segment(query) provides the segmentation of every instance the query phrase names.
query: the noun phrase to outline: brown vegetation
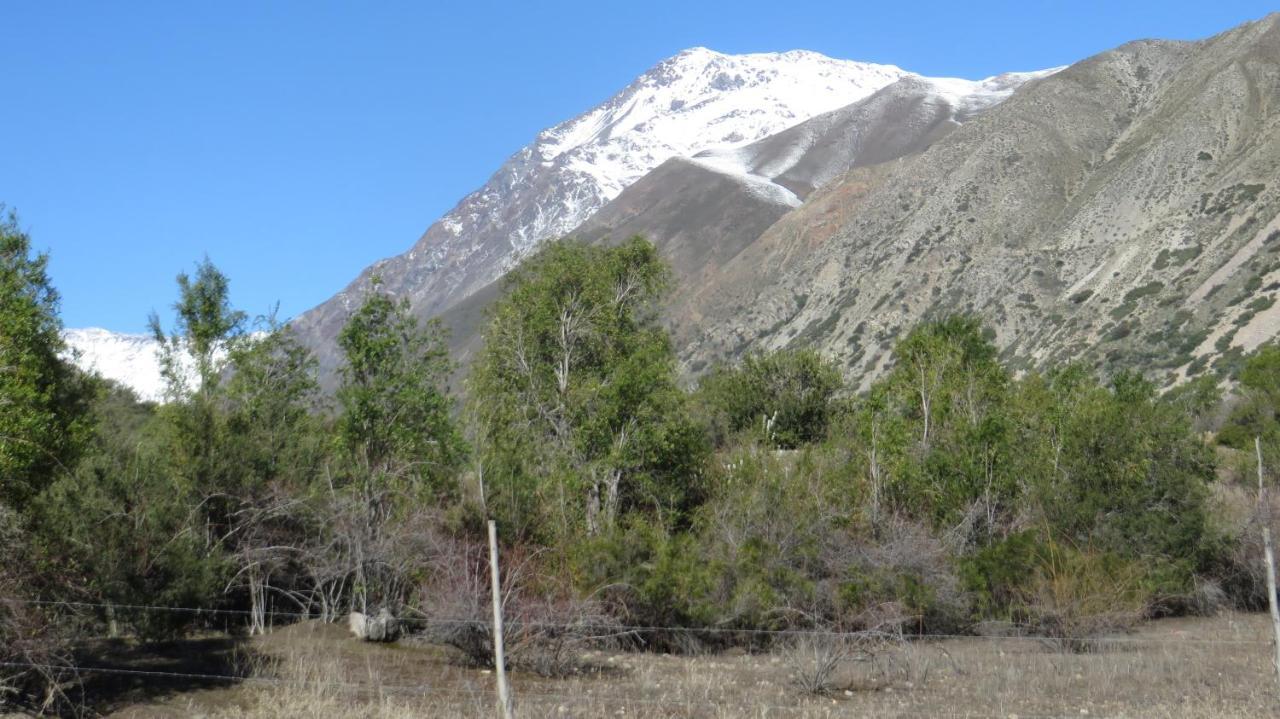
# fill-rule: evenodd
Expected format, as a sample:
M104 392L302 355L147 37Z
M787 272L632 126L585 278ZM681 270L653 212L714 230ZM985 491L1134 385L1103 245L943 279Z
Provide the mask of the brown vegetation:
M1270 667L1264 616L1228 614L1213 618L1162 620L1098 642L1096 651L1080 654L1053 652L1038 641L1016 638L967 637L905 643L866 662L850 654L829 673L827 693L818 697L797 686L792 651L757 654L730 652L695 657L591 651L581 658L608 669L551 680L520 671L514 674L514 692L520 717L585 717L622 716L647 718L812 717L875 716L879 717L1110 716L1235 718L1269 716L1280 711ZM254 639L252 646L266 658L258 663L259 681L196 692L121 710L112 716L122 719L147 719L178 714L233 719L337 716L400 717L491 717L494 710L493 675L487 671L459 666L447 651L424 646L376 646L344 639L340 627L309 622Z

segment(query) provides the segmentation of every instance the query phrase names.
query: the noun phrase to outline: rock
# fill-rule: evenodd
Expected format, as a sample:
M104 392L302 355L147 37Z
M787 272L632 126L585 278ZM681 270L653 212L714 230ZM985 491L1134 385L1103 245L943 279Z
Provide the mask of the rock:
M350 632L357 638L362 639L366 639L366 619L365 615L359 612L351 612L348 617L348 627Z
M374 616L367 616L359 612L352 612L348 618L348 628L355 637L366 641L379 642L389 642L396 641L400 635L400 627L397 619L387 608L383 607Z

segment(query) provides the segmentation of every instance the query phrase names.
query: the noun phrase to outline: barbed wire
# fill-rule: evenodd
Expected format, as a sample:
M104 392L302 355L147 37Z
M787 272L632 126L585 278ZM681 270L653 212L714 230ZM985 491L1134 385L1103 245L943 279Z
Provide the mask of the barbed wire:
M797 637L818 636L855 639L869 637L874 633L861 631L802 628L769 629L755 628L636 625L593 622L564 622L522 621L517 617L511 617L506 621L515 628L555 629L605 633L669 633ZM41 600L0 597L0 604L7 603L41 606L59 606L216 615L250 616L256 614L251 610L181 607L58 600ZM1219 638L1110 636L1106 637L1085 637L1084 641L1095 643L1172 644L1272 645L1273 641L1262 639L1223 639ZM912 634L902 633L901 639L915 641L954 639L1043 642L1055 638L1034 634L974 634L940 633ZM397 617L396 621L404 624L488 628L492 623L486 620L421 617ZM316 620L324 618L319 613L264 610L256 613L260 616ZM1014 630L1034 628L1026 625L1011 623L1001 625Z

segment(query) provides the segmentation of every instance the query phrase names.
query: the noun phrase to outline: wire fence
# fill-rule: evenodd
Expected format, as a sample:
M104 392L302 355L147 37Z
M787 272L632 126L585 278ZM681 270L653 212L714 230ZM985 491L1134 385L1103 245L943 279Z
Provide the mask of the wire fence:
M248 670L222 673L144 668L81 660L64 664L14 661L0 661L0 669L33 670L64 676L119 676L151 681L207 682L213 685L241 684L265 687L319 688L368 697L388 695L420 697L433 702L458 702L483 707L493 703L493 692L482 675L473 675L470 681L449 684L377 682L297 679ZM865 632L840 631L815 627L767 629L724 627L698 627L550 622L529 622L527 626L590 633L594 630L616 634L619 630L640 635L646 633L782 637L789 638L866 638ZM247 619L255 612L240 609L168 606L63 600L40 600L0 596L0 606L5 604L116 612L150 612ZM1176 636L1101 636L1087 640L1095 645L1170 646L1185 647L1196 651L1215 644L1235 650L1251 647L1270 647L1273 642L1259 638ZM704 716L701 710L724 710L730 699L626 696L593 698L591 706L649 707L687 712L662 714L670 717ZM941 640L969 640L979 647L996 642L1043 642L1046 638L1027 634L910 634L897 637L904 646L924 645ZM517 694L521 706L550 708L583 707L587 698L558 689L519 687ZM823 715L824 708L802 699L793 704L755 702L749 705L753 716ZM407 617L399 620L408 625L471 626L490 628L489 621L424 617ZM319 618L318 613L269 610L258 614L283 620L281 626ZM876 716L907 718L938 715L925 712L877 710ZM1023 719L1047 719L1077 715L1016 711ZM1010 716L1008 712L985 714L965 711L953 715L977 718ZM1008 631L1023 631L1027 628L1010 624Z
M614 623L523 621L518 618L507 618L509 624L532 629L567 630L590 634L594 631L603 634L629 633L717 635L741 636L858 638L868 636L866 631L829 629L806 627L772 629L719 626L667 626ZM0 597L0 604L7 603L34 606L58 606L92 609L178 613L199 616L229 616L248 617L255 613L249 610L107 603L58 600L38 600ZM1036 627L1010 622L991 623L990 632L901 634L904 639L918 642L950 639L1043 642L1046 636L1034 634ZM1272 646L1271 639L1234 639L1187 637L1098 636L1089 638L1090 643L1123 644L1199 644ZM453 626L488 628L492 624L489 620L404 616L395 618L401 624L411 626ZM259 615L297 620L315 620L324 618L319 612L303 612L264 610Z

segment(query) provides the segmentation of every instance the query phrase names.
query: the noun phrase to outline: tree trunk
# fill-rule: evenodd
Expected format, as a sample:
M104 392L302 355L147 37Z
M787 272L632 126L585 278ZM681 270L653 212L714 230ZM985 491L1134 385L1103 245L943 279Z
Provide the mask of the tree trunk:
M265 634L266 599L265 592L265 578L261 573L259 566L255 563L248 572L248 588L250 599L250 625L249 630L250 636Z
M871 444L869 452L869 471L871 482L871 518L873 527L878 526L881 500L881 474L878 459L878 424L873 417L871 429Z
M609 470L606 479L606 495L603 508L603 527L612 528L616 517L619 500L619 493L622 471L615 468Z
M595 478L593 470L593 475L592 484L588 492L588 496L586 504L586 530L588 536L596 536L599 532L599 516L601 508L600 500L599 481Z

